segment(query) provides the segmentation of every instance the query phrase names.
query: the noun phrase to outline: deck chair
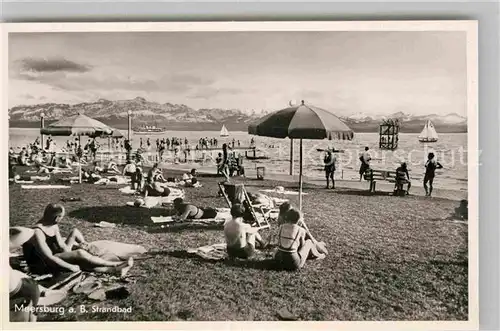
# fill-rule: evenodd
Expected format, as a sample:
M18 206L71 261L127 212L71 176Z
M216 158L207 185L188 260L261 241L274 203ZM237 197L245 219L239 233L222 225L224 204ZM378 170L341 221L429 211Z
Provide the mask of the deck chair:
M230 209L234 203L240 203L244 205L250 213L252 219L255 223L256 226L260 229L270 228L269 218L270 211L266 212L262 206L256 205L252 205L251 200L245 188L244 184L235 184L222 182L218 184L219 186L220 192L224 197Z

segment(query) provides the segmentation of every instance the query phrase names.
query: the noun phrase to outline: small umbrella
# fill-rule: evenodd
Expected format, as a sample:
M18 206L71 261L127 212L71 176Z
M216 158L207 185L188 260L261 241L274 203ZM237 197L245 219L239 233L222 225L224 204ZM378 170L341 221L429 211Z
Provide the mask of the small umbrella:
M353 131L343 122L339 118L329 111L307 104L303 101L300 105L289 107L267 115L248 127L248 134L278 138L283 138L300 139L300 160L299 183L299 209L302 210L302 173L303 161L302 156L303 152L302 143L302 139L330 139L351 140L354 135Z
M51 124L48 127L40 129L42 134L56 136L76 136L80 137L82 136L97 137L109 135L113 133L113 129L105 124L82 114L77 114L66 118ZM79 181L81 184L81 163L79 158ZM81 138L78 139L80 145Z

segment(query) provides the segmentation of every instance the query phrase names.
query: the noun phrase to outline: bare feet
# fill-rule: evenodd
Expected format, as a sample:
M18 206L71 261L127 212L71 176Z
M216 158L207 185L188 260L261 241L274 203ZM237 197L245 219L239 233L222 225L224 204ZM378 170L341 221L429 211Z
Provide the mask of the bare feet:
M134 258L130 257L127 262L125 262L120 265L116 267L118 272L120 273L120 277L125 277L129 270L132 268L133 264L133 259Z

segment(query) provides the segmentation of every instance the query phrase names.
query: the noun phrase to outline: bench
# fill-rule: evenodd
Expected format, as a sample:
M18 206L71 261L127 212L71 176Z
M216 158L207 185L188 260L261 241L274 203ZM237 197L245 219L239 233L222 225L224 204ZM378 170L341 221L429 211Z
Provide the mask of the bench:
M367 169L364 174L364 179L370 182L369 192L375 193L376 189L376 185L377 181L386 181L395 184L395 188L394 193L398 195L404 194L409 188L410 184L408 180L404 179L400 181L398 187L396 187L398 175L397 171L383 170L371 169ZM404 178L406 174L400 173L398 178ZM408 189L404 190L404 187L405 183Z

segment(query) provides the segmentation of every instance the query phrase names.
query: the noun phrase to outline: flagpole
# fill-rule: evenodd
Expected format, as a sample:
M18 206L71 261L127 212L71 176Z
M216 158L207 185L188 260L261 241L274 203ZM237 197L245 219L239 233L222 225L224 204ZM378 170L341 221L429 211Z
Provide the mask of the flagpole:
M302 177L303 171L303 150L302 139L300 139L300 146L299 157L300 161L299 170L299 210L302 211L302 197L303 181Z

